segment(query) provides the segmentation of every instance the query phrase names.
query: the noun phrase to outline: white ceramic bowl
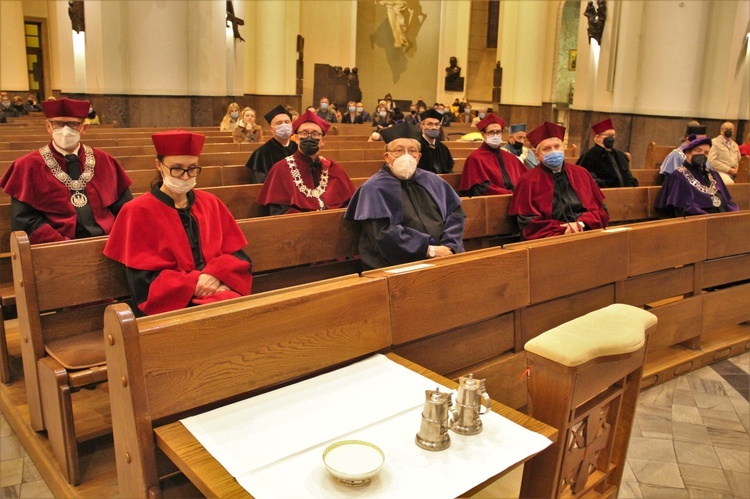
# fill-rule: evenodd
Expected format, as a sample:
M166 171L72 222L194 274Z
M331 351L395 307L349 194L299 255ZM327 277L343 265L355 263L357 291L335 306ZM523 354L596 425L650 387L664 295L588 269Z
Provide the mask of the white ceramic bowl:
M377 474L383 466L385 459L383 451L373 443L357 440L346 440L331 444L323 451L323 461L329 472L339 481L349 486L358 486L368 484L371 478Z

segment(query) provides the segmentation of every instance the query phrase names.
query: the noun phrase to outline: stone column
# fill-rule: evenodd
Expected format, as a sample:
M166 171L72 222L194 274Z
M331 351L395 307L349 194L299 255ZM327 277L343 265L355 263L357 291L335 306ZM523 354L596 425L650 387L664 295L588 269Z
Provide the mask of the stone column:
M0 53L0 89L10 91L29 91L27 68L25 44L23 7L22 2L18 0L0 1L0 45L2 49Z

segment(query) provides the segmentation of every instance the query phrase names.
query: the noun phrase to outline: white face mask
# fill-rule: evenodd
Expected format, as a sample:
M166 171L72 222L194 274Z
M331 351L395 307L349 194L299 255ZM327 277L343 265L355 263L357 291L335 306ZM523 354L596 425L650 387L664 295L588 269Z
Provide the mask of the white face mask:
M290 138L292 134L292 124L283 123L275 126L275 135L281 139L286 140Z
M502 136L500 135L496 135L492 136L487 136L486 138L486 142L490 147L495 148L499 147L502 141Z
M173 177L168 173L162 175L163 181L165 186L171 191L177 194L185 194L196 186L197 177L192 177L187 180L183 180L178 178Z
M407 180L413 176L417 167L417 160L411 154L405 153L393 161L391 168L392 173L398 178L402 180Z
M80 141L80 135L79 131L76 131L67 126L63 126L62 128L53 130L52 133L53 143L59 148L68 151L73 151L78 145Z

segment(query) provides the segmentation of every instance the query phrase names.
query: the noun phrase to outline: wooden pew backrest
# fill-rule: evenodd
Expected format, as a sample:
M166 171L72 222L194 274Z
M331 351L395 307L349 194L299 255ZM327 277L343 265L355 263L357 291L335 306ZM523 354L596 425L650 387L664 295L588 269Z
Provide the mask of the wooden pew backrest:
M124 497L142 497L158 490L152 422L305 376L388 348L391 342L387 284L385 279L361 279L354 276L229 301L196 309L190 309L135 320L131 310L124 304L114 305L106 310L104 335L109 369L113 427L120 493Z

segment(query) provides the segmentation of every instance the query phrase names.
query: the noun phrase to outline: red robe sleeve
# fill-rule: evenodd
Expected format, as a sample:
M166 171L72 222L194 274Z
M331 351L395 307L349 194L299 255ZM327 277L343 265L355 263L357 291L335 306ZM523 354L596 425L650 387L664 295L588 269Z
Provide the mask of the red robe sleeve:
M476 185L487 182L491 183L483 195L510 194L514 191L505 188L505 183L501 172L497 155L499 150L491 148L484 143L466 158L461 175L459 190L463 192L468 192ZM513 155L501 149L499 152L502 156L505 170L514 186L518 183L519 178L527 171L524 165Z

